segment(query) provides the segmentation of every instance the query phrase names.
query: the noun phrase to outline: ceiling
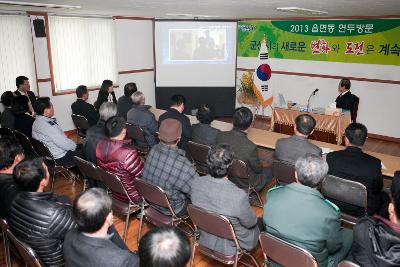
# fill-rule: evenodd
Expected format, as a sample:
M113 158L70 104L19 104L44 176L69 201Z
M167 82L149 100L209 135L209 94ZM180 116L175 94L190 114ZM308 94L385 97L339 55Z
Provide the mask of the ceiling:
M281 12L276 10L277 7L299 7L329 12L326 16L360 16L393 15L400 15L400 0L304 0L79 0L18 0L24 2L62 4L69 5L80 5L81 9L70 10L60 9L11 6L0 4L0 10L19 10L42 11L62 13L112 15L150 17L154 18L177 18L188 19L197 16L201 19L204 14L211 19L263 18L290 17L306 16L301 14ZM170 15L167 14L188 14L188 16Z

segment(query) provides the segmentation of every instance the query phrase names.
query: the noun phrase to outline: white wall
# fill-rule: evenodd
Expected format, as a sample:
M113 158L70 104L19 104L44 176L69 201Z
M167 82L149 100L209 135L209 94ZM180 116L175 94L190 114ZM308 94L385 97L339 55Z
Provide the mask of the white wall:
M115 21L118 72L147 69L153 69L153 29L151 20L132 20L124 19ZM51 88L51 81L46 82L39 82L38 87L39 96L46 96L50 97L55 109L55 115L64 131L71 130L75 128L70 116L71 112L70 106L76 99L75 93L70 94L53 96ZM117 98L123 94L123 88L126 83L131 82L136 82L139 90L144 92L148 104L155 105L154 86L154 71L143 72L124 74L119 74L118 81L113 82L120 85L115 90ZM37 75L37 79L50 79L50 69L48 61L48 51L46 38L37 38L33 36L34 49ZM89 102L92 103L96 100L98 91L90 91L89 98ZM34 32L33 25L31 25L33 34ZM33 15L33 19L37 17Z

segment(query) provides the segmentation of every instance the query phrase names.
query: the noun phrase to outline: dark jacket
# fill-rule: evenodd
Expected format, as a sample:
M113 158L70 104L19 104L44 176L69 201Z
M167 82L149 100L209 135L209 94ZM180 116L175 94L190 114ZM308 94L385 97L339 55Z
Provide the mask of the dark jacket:
M400 225L395 225L382 217L376 216L377 217L370 218L366 217L361 219L354 227L354 241L351 256L353 261L364 267L385 267L400 266Z
M192 126L192 141L202 144L207 145L213 145L216 143L217 135L219 131L218 129L214 128L210 125L208 124L198 123L193 125Z
M11 212L9 222L10 227L15 236L32 247L44 264L46 266L64 266L62 246L66 232L76 226L72 214L72 207L69 205L58 203L56 196L49 192L37 193L39 192L21 192L14 200L11 207Z
M362 152L361 148L350 146L343 150L329 153L326 157L327 162L329 166L329 173L338 177L362 183L366 186L368 199L368 214L372 215L380 210L382 203L382 197L383 179L381 171L381 160ZM358 207L336 201L334 201L342 211L350 214L354 216L359 216L363 215L363 209Z
M36 97L34 93L35 92L29 91L27 93L29 99L31 103L33 108L35 109L36 99ZM17 96L21 95L21 92L19 90L15 90L17 91L14 91L14 94Z
M144 132L147 143L150 147L154 146L157 142L155 136L158 129L158 124L153 113L148 110L152 106L145 105L132 105L132 108L128 111L127 118L127 122L138 126L142 128ZM143 145L142 143L138 145Z
M192 138L191 125L189 118L185 115L179 112L175 109L173 108L169 108L168 110L159 117L159 125L165 119L169 118L178 120L182 125L182 130L181 139L178 145L179 148L185 151L187 157L190 158L190 155L187 146L188 140L189 142Z
M336 101L336 106L337 108L341 108L345 110L349 110L352 114L355 103L356 97L356 96L350 93L352 92L348 91L347 93L338 96L335 101Z
M135 148L128 143L129 141L112 140L104 137L98 144L96 150L97 165L105 170L118 176L121 180L125 189L129 195L130 199L136 203L140 201L140 196L135 187L134 180L142 173L144 166ZM112 192L113 198L117 199L121 201L128 202L127 196Z
M75 229L73 229L66 234L63 248L64 252L65 264L68 267L80 267L94 266L98 267L102 266L107 267L132 267L139 266L139 257L128 250L121 249L115 244L114 244L110 238L96 238L87 236Z
M16 130L26 135L27 137L32 138L32 126L35 120L30 114L24 113L26 114L14 115L15 119L15 125L14 123L15 130Z
M117 109L118 115L123 117L126 119L127 119L127 115L128 111L132 108L133 103L131 97L128 97L124 95L118 99L117 105Z
M12 130L14 130L15 126L15 118L13 113L11 107L6 107L1 114L1 118L0 122L2 127L4 128L8 128Z
M99 141L104 138L106 137L105 132L105 123L103 120L99 120L97 124L88 129L86 133L86 138L85 142L83 146L83 152L85 159L93 163L97 164L96 153L96 147Z
M11 205L14 199L19 193L20 191L17 185L14 181L13 176L12 174L0 174L0 218L8 219L10 213L11 207Z
M245 132L238 130L234 129L230 131L218 133L217 138L217 145L222 143L230 145L232 148L236 159L239 159L245 162L249 170L250 177L250 181L256 188L258 184L261 183L261 179L263 168L259 159L258 154L257 146L251 141L247 137ZM243 189L247 189L249 181L234 177L230 177L230 180L234 183L239 187Z
M108 98L110 93L106 92L106 93L101 92L103 91L99 91L98 97L94 104L94 106L96 109L98 111L102 103L103 104L104 102L108 102ZM117 103L117 101L114 90L112 93L111 91L112 100L116 105Z
M80 115L84 117L88 120L89 126L93 126L94 125L98 122L99 118L99 114L94 107L94 106L81 99L77 99L71 106L72 112L73 114Z

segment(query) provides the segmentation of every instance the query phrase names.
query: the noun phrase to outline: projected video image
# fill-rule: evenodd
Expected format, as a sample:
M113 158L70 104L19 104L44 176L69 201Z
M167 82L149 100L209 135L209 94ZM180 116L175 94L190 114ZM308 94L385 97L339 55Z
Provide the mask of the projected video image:
M226 42L227 39L226 28L217 28L213 29L207 28L209 29L169 29L169 61L185 62L186 61L222 61L227 60Z

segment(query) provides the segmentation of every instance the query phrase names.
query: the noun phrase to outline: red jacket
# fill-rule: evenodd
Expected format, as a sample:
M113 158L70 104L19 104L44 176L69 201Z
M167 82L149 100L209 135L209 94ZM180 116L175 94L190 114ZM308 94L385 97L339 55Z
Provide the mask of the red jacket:
M97 144L96 153L97 162L98 166L107 171L118 176L121 180L125 189L128 193L131 200L139 203L140 197L135 187L134 180L143 172L144 165L135 148L129 144L131 142L127 140L120 141L104 138ZM116 193L112 193L113 197L121 201L128 202L127 196Z

